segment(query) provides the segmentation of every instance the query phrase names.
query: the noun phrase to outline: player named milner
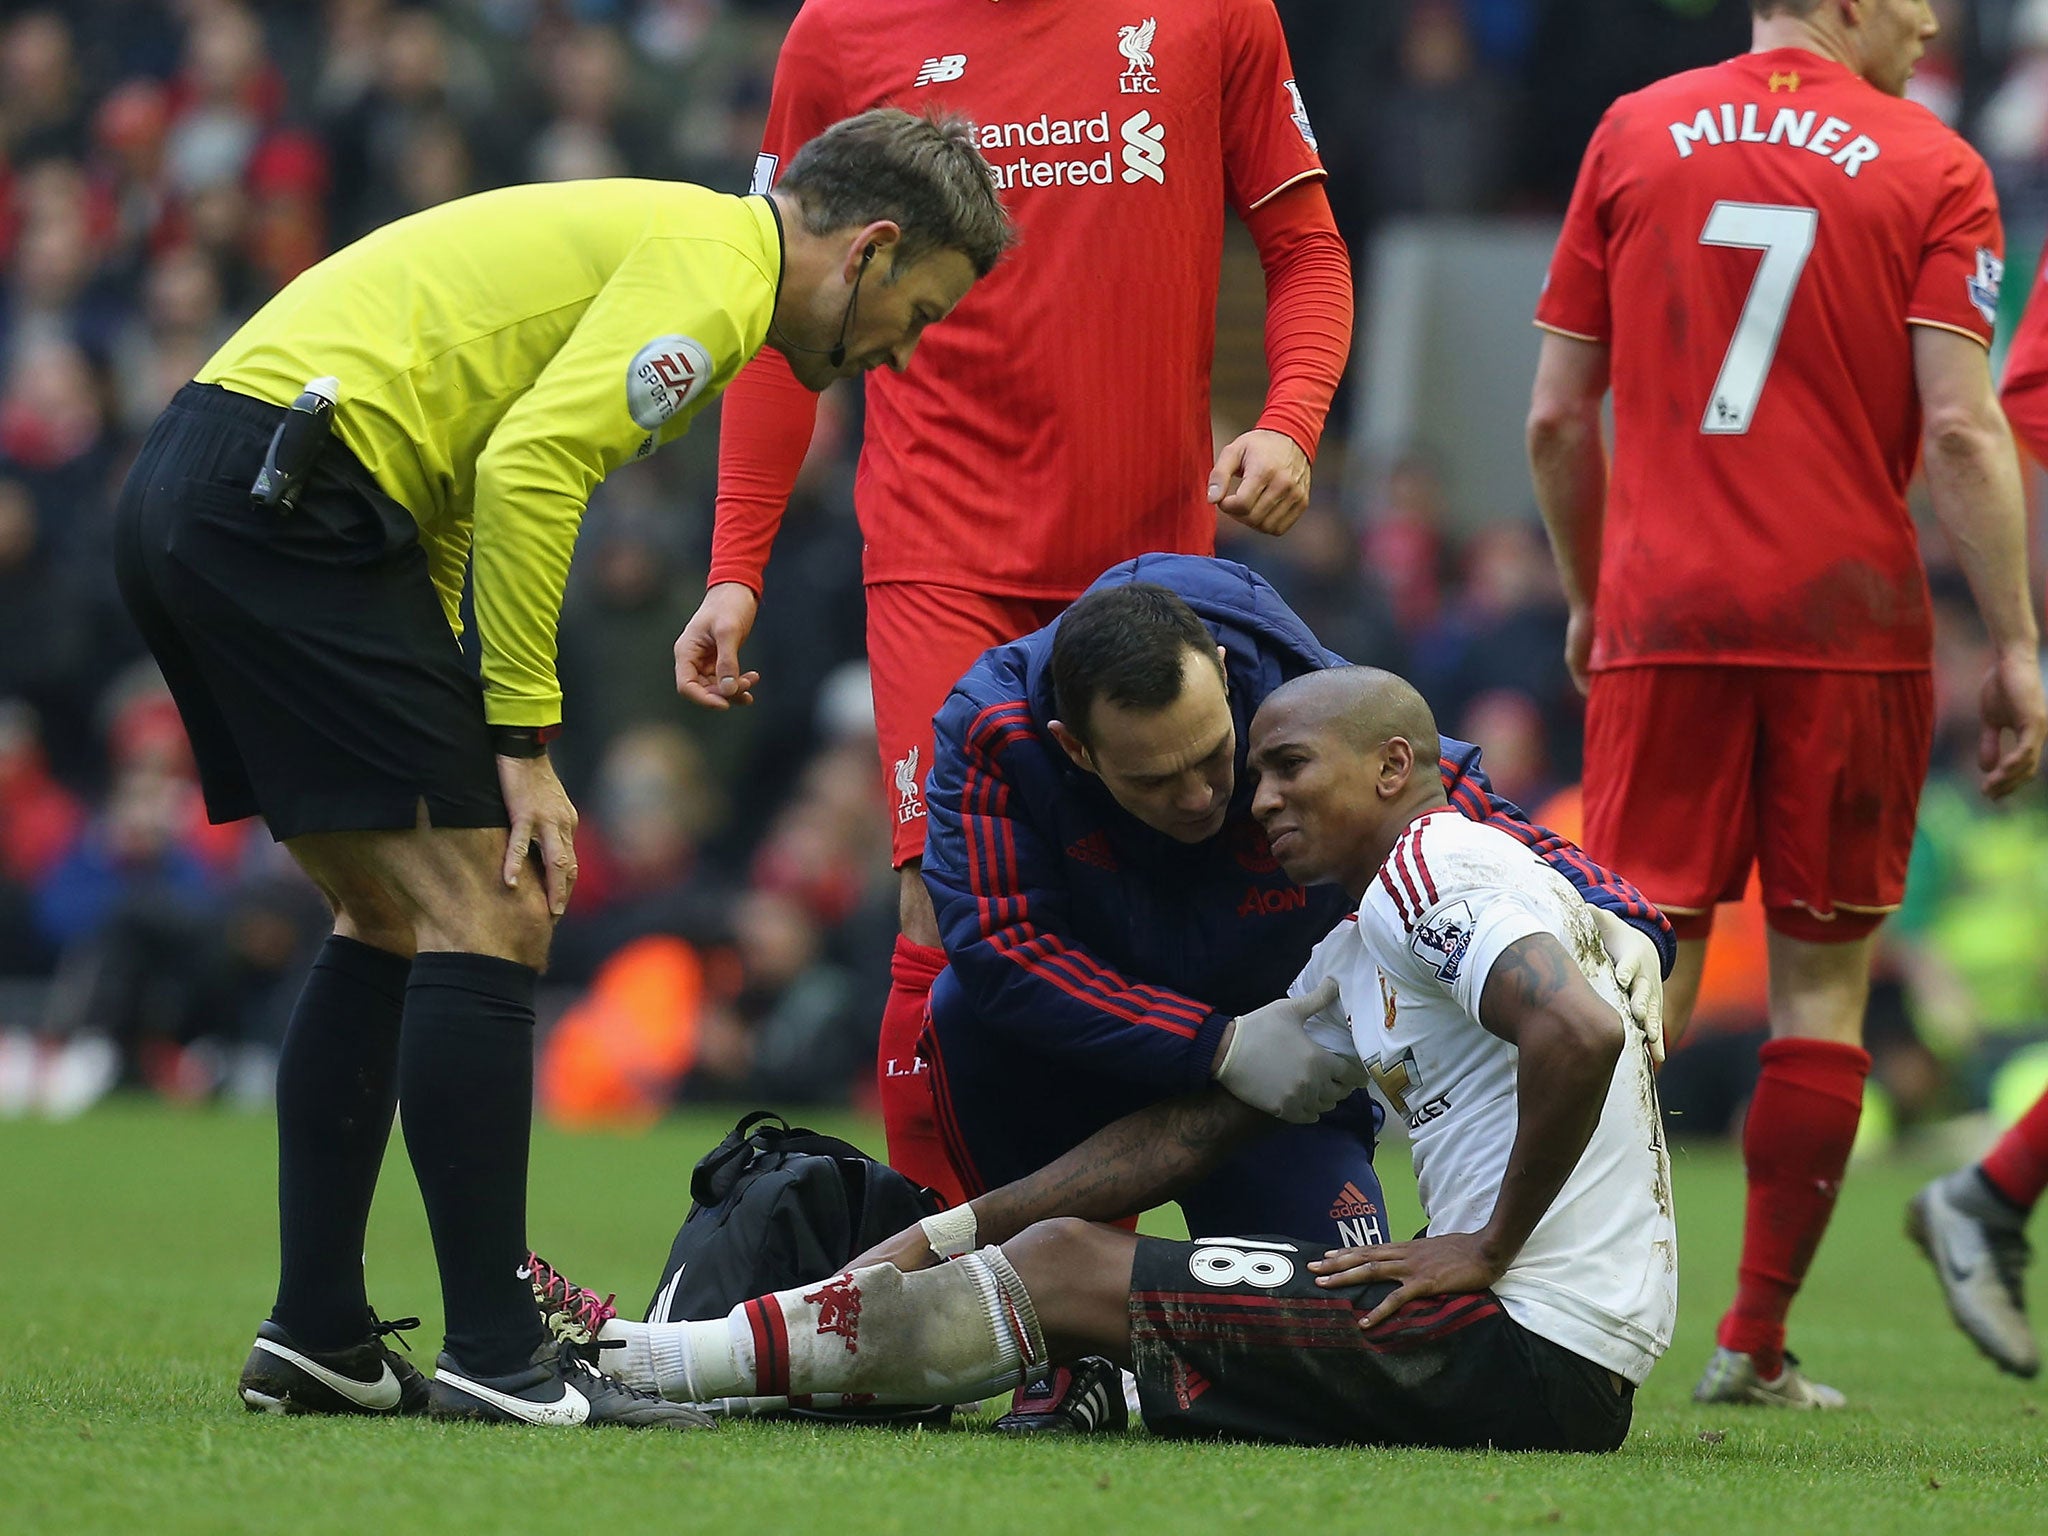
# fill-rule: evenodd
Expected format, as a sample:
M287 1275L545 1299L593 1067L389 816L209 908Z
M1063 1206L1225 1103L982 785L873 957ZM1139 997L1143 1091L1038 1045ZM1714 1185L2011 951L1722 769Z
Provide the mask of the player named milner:
M1932 731L1931 605L1905 489L1923 453L1930 497L1990 629L1996 656L1980 691L1984 791L2006 795L2033 773L2048 724L2028 582L2018 468L1987 364L2003 254L1991 175L1970 146L1902 92L1936 20L1925 0L1753 0L1753 52L1657 82L1612 104L1590 142L1536 316L1543 338L1527 431L1533 478L1569 602L1567 663L1588 693L1585 848L1632 875L1679 931L1666 1018L1680 1032L1693 1006L1716 903L1738 898L1754 865L1770 923L1771 1028L1743 1136L1750 1192L1737 1290L1695 1394L1703 1401L1838 1407L1844 1394L1808 1379L1784 1354L1786 1316L1827 1224L1854 1139L1870 1057L1860 1045L1875 930L1901 899ZM1612 383L1615 455L1609 477L1600 414Z

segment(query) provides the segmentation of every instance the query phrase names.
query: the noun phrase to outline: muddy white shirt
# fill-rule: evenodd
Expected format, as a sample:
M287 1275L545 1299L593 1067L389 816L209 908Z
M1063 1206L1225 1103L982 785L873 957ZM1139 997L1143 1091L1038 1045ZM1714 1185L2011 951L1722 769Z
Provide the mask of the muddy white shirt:
M1477 1013L1487 977L1504 950L1525 937L1548 932L1572 955L1600 998L1621 1011L1621 996L1590 910L1569 884L1513 839L1446 808L1417 819L1403 835L1358 909L1318 946L1292 990L1298 995L1335 976L1341 997L1308 1026L1328 1048L1357 1054L1370 1072L1374 1093L1408 1126L1419 1193L1432 1235L1477 1231L1491 1218L1517 1129L1517 1049L1480 1026ZM1612 1078L1598 1127L1578 1164L1494 1290L1511 1317L1530 1330L1639 1384L1671 1340L1676 1308L1676 1246L1669 1173L1650 1062L1633 1031Z

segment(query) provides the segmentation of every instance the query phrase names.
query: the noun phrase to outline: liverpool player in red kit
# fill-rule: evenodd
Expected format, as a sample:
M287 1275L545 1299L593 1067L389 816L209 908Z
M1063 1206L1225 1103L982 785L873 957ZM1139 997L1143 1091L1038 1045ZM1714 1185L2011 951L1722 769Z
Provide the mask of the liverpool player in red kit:
M1907 1230L1931 1260L1954 1319L1990 1360L2010 1373L2031 1378L2040 1371L2040 1349L2025 1314L2023 1278L2031 1253L2023 1229L2048 1187L2048 1093L2043 1093L1980 1161L1923 1187L1908 1205ZM2048 250L2044 250L2033 295L2009 347L2001 398L2013 431L2036 459L2048 464L2048 305L2040 297L2041 284L2048 281Z
M1126 12L1077 0L808 0L780 54L756 189L765 190L795 147L825 124L870 105L939 108L971 117L1021 237L1016 255L920 347L914 369L869 377L856 503L866 541L868 645L883 771L902 881L902 926L882 1030L880 1077L891 1162L957 1198L916 1047L929 988L945 959L920 872L933 713L982 650L1041 627L1110 565L1147 551L1210 553L1217 507L1266 533L1284 533L1306 505L1312 455L1349 346L1350 267L1321 186L1322 171L1271 0L1147 0ZM814 425L815 400L780 362L747 368L725 395L716 528L706 599L675 646L678 691L711 708L748 700L757 681L738 656L757 609L769 548ZM1225 208L1245 218L1267 273L1269 393L1258 423L1212 458L1209 378Z
M2027 579L2017 462L1986 363L2003 249L1995 197L1982 160L1902 91L1935 23L1925 0L1755 0L1753 53L1668 79L1613 104L1590 143L1536 317L1544 335L1528 432L1535 485L1572 607L1567 660L1588 690L1585 848L1631 876L1671 916L1681 941L1665 1015L1680 1030L1691 1012L1715 903L1738 897L1754 862L1770 920L1771 1031L1743 1138L1750 1193L1737 1293L1695 1396L1701 1400L1837 1407L1842 1394L1808 1380L1784 1355L1785 1316L1826 1226L1857 1126L1868 1056L1860 1045L1873 931L1900 899L1931 732L1930 606L1904 490L1923 448L1929 490L1996 645L1982 693L1984 792L2005 795L2035 771L2047 721ZM1599 417L1611 381L1615 448L1610 481Z

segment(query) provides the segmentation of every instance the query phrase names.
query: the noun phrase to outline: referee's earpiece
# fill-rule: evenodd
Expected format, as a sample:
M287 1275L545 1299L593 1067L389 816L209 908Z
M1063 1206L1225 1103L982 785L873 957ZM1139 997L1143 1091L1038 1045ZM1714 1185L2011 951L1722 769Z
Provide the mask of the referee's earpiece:
M836 369L842 366L845 358L845 344L857 301L860 282L878 247L871 241L863 250L860 269L852 286L843 316L841 329L837 343L827 354L831 366Z

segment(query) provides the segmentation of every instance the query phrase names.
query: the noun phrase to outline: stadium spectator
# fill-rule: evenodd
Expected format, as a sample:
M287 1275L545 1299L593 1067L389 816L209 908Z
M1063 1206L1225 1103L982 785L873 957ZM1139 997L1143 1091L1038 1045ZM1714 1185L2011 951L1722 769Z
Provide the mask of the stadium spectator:
M18 161L45 155L77 156L83 151L87 110L75 57L75 40L61 13L55 8L34 8L12 18L0 30L0 156Z
M451 199L480 181L478 157L491 139L492 80L475 52L454 36L435 9L344 6L329 9L330 38L341 43L320 83L317 98L334 158L336 229L345 241L401 215ZM493 174L490 183L515 178Z
M1376 212L1383 214L1473 214L1498 205L1509 168L1497 151L1511 106L1503 86L1479 60L1462 0L1413 0L1407 7L1398 49L1399 70L1389 89L1374 93L1370 131Z

